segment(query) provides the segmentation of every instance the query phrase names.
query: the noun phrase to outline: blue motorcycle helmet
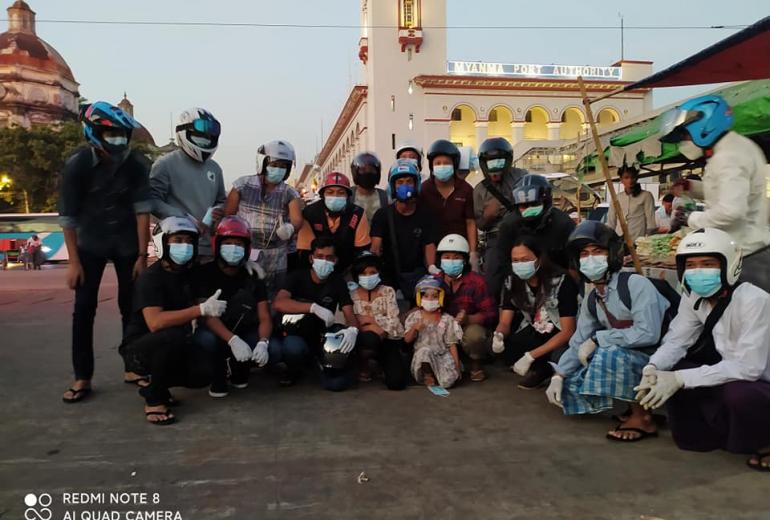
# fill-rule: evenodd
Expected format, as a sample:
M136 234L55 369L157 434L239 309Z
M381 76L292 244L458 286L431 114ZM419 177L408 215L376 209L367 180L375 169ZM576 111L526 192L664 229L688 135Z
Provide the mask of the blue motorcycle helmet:
M121 154L128 149L133 130L141 127L139 123L132 117L119 108L103 101L97 101L84 108L81 119L83 124L83 130L84 136L88 143L96 149L104 152L109 155ZM115 143L115 137L109 138L103 134L109 131L125 132L125 142Z
M390 168L388 176L388 194L391 199L403 202L415 198L419 195L421 188L421 176L417 166L411 161L403 159L398 159ZM413 190L409 189L400 191L395 188L395 181L403 177L413 177L415 186Z
M704 149L713 147L718 140L732 128L734 120L732 110L723 97L716 95L705 95L687 101L680 106L670 110L662 115L660 130L661 136L659 141L671 143L678 143L689 138L697 146Z

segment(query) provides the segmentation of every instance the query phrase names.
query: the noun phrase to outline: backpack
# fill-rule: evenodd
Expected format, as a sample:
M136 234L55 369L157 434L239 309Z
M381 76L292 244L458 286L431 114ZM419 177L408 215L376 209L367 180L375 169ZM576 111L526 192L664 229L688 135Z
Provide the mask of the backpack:
M666 281L652 278L647 278L653 285L661 296L663 296L669 303L669 308L665 311L661 326L661 330L658 342L655 346L659 345L667 331L671 322L677 314L681 297ZM636 273L626 272L620 272L618 275L617 289L619 298L625 307L630 310L632 309L632 300L629 287L629 278ZM593 317L597 320L597 299L596 290L592 289L588 296L588 310Z

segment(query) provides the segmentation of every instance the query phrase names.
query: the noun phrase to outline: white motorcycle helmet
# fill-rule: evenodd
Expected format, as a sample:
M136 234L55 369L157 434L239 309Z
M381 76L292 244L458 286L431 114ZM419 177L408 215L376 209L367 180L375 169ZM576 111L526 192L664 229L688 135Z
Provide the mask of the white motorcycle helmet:
M287 180L290 175L291 169L296 160L296 156L294 148L289 142L282 140L274 140L260 146L257 151L256 162L256 171L257 175L261 175L265 174L267 165L272 161L280 160L290 162L283 180Z
M199 233L197 228L191 220L185 217L170 216L160 221L155 227L152 234L152 238L157 258L160 260L167 254L168 246L168 237L178 233L186 233L194 236L194 251L193 258L197 257L197 245Z
M470 250L468 241L462 236L458 234L450 234L442 238L438 245L436 250L439 255L443 252L451 252L462 253L469 256Z
M705 228L691 232L681 241L677 249L676 256L677 271L679 279L687 291L690 290L684 279L684 274L687 258L694 256L716 256L720 258L722 266L722 281L728 287L733 287L737 282L741 273L743 256L740 248L729 234L721 230L713 228Z
M192 159L199 162L204 162L214 154L218 146L218 142L221 132L221 126L219 122L211 113L204 109L196 107L186 110L180 115L179 122L176 128L176 137L178 146Z
M398 160L403 151L410 150L415 152L418 156L417 163L417 167L420 172L422 169L422 160L424 155L422 149L415 142L407 140L400 143L397 148L395 155Z

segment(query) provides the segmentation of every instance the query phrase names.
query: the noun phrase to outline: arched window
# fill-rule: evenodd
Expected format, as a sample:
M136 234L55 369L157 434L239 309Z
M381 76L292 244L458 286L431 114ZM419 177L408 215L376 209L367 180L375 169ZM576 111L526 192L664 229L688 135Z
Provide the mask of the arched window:
M461 146L470 146L476 149L476 132L474 124L476 120L476 115L473 109L467 105L460 105L452 111L452 115L450 123L450 133L449 140L454 143L461 143Z
M547 125L548 121L548 113L544 108L537 106L529 109L525 115L524 135L524 139L533 140L544 140L548 138L548 129Z

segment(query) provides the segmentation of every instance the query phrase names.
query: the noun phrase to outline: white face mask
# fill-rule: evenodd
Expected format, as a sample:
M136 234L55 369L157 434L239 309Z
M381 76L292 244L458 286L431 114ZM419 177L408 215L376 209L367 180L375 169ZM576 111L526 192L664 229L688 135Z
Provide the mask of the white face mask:
M425 311L432 312L438 310L440 306L438 300L421 300L421 306Z
M678 147L680 152L688 159L692 161L696 160L703 156L703 149L696 145L690 140L686 140L678 143Z
M204 148L210 148L212 143L211 139L205 137L192 135L194 136L190 136L190 140L197 146Z
M105 137L104 140L109 144L115 146L123 146L127 145L128 141L127 137L123 136L116 136L112 137Z

